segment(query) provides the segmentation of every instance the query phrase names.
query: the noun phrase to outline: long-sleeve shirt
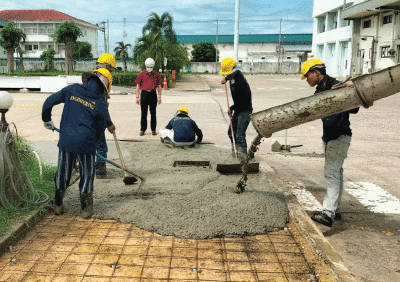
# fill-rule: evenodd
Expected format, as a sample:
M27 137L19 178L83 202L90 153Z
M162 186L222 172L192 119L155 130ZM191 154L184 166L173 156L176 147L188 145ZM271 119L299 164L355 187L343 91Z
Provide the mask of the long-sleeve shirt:
M351 110L330 116L322 119L323 125L323 134L322 139L326 142L337 139L341 135L345 135L352 136L352 132L350 128L349 113L356 113L359 111L359 107ZM325 75L324 79L318 84L316 89L315 94L322 92L326 90L330 90L332 87L341 82L327 75Z
M94 155L96 151L96 141L104 130L111 124L108 115L107 104L103 95L104 87L101 81L96 77L91 77L84 85L76 84L68 86L57 92L49 96L44 102L42 112L42 120L46 122L51 120L51 116L52 108L60 103L64 103L60 126L60 136L58 144L59 149L67 152L88 155Z
M252 112L252 100L251 91L248 83L246 79L243 75L240 70L237 70L235 75L230 81L230 85L231 93L234 104L229 108L233 111L238 112L248 111Z

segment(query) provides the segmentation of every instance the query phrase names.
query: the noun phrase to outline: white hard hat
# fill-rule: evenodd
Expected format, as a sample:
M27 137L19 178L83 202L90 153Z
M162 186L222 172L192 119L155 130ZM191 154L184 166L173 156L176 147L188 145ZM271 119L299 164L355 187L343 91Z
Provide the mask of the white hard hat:
M151 58L147 58L145 61L145 66L154 66L155 65L155 61Z

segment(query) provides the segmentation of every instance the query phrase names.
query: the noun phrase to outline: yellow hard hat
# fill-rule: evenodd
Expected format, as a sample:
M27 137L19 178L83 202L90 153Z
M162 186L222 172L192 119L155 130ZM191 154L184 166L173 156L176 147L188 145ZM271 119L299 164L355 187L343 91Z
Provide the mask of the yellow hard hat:
M114 68L116 68L116 61L115 57L111 54L107 53L103 53L98 59L97 62L100 64L108 64L112 66Z
M227 75L232 72L233 69L236 63L236 61L230 58L225 58L221 63L221 74L223 75Z
M188 109L185 107L181 107L177 110L177 114L179 112L186 112L188 115Z
M311 69L316 66L325 67L325 65L321 60L312 58L314 59L310 59L303 63L301 71L302 71L302 75L301 79L304 80L307 78L305 76L310 70Z
M113 80L113 78L111 74L108 70L104 68L100 68L100 69L93 70L92 73L97 73L95 72L99 73L108 79L109 84L108 91L112 90L111 89L112 84Z

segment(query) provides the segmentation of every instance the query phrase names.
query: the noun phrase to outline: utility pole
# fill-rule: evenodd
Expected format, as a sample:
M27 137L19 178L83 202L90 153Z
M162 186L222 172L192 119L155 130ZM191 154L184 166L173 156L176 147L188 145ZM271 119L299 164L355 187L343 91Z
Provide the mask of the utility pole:
M216 49L216 55L215 59L216 65L216 73L218 73L218 18L216 21L216 47L215 45Z
M106 33L106 29L105 31L106 27L105 22L106 21L101 22L102 25L103 23L103 28L101 30L104 34L104 53L107 53L107 48Z
M282 19L280 19L280 29L279 34L278 49L278 74L282 73L281 72L280 65L281 49L281 29Z
M238 53L239 35L239 10L240 6L239 4L239 0L236 0L235 7L235 25L234 42L234 58L237 63L238 61Z
M107 53L109 53L109 46L110 48L109 43L109 21L107 18Z

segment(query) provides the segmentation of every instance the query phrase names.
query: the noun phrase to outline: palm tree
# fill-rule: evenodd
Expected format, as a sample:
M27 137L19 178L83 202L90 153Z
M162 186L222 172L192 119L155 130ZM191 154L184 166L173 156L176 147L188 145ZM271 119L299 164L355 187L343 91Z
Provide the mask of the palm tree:
M156 63L155 68L157 71L161 67L163 59L164 40L160 32L149 34L150 35L145 35L138 39L133 51L133 60L136 65L144 67L144 61L150 57L154 59Z
M15 49L19 47L21 42L25 42L26 36L22 29L16 28L15 28L11 22L8 22L6 26L0 30L0 45L7 50L8 55L7 60L8 70L11 74L14 70L14 55Z
M114 52L116 52L116 57L123 60L124 64L124 71L128 70L127 69L127 62L126 62L129 56L128 53L128 48L131 47L131 44L124 44L124 43L122 40L121 42L117 42L118 46L114 48Z
M24 72L23 56L23 55L25 52L24 50L19 47L18 46L17 51L19 54L20 59L19 62L19 70L20 72Z
M173 29L173 18L168 12L164 12L160 18L157 13L153 12L152 12L147 22L143 28L142 31L143 35L146 35L146 32L150 32L147 34L161 33L169 42L173 42L173 43L177 41L177 37L175 32Z
M75 22L71 21L65 21L65 22L59 25L56 31L53 36L54 36L55 40L60 43L65 43L65 57L66 73L67 75L72 74L72 44L76 42L79 37L83 35L82 32Z

